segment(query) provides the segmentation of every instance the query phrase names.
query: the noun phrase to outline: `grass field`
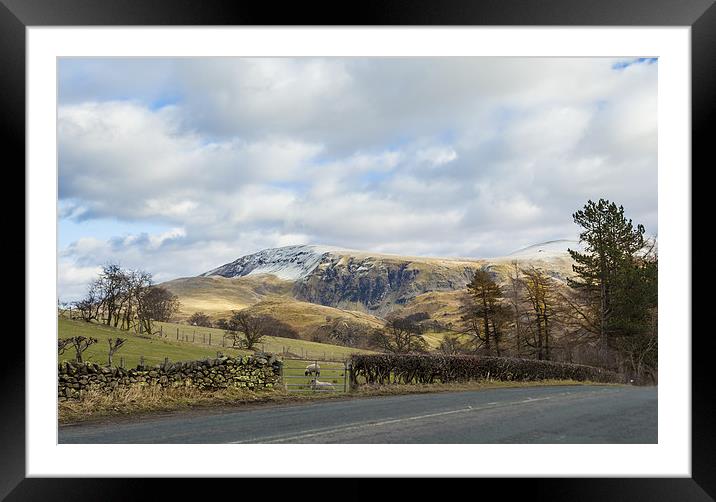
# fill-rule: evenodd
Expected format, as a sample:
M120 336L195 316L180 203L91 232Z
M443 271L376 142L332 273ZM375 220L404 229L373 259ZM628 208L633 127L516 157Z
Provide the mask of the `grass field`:
M156 323L162 327L163 337L156 336L141 335L97 324L63 318L58 318L58 337L63 338L75 336L95 337L99 342L91 346L83 353L84 360L103 364L107 364L108 338L127 338L127 342L114 356L113 361L114 365L120 365L120 358L124 358L124 367L133 367L139 364L140 357L144 356L145 364L151 365L162 363L167 356L170 361L193 360L214 357L220 352L229 355L246 355L252 352L222 346L223 330L208 328L195 328L190 326L170 323ZM264 342L259 346L263 350L279 354L286 352L309 359L322 359L343 360L353 353L369 353L369 351L300 340L266 336ZM60 361L74 359L74 352L71 348L58 357ZM177 328L180 332L177 340Z
M278 354L283 354L308 360L312 359L341 361L354 353L374 353L372 351L336 345L325 344L298 339L285 338L266 336L258 346L262 350ZM157 322L157 326L161 328L165 338L170 341L184 340L209 347L213 347L217 350L223 350L224 331L217 328L209 328L195 327L184 324L162 323Z

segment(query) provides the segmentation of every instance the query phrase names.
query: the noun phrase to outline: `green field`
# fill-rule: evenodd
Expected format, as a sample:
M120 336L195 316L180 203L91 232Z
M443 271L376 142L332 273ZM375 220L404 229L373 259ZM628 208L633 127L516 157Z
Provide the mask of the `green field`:
M375 353L371 351L342 346L319 343L304 340L266 336L258 346L262 350L280 355L285 354L289 356L309 360L313 359L342 361L352 354L357 353ZM195 327L183 324L157 322L156 325L161 328L164 339L175 342L185 340L189 343L216 348L213 350L223 350L224 346L224 331L216 328Z
M58 338L78 336L93 337L98 339L98 343L91 346L82 354L84 360L107 365L108 339L120 337L129 340L114 355L113 364L118 366L122 357L125 367L133 367L139 364L140 356L144 357L145 364L152 365L164 362L166 356L172 361L194 360L217 356L217 351L229 355L246 355L252 352L223 346L223 330L209 328L195 328L190 326L170 323L156 323L162 327L162 337L158 336L141 335L98 324L68 319L60 317L58 321ZM286 352L309 359L322 359L343 360L352 353L367 353L368 351L300 340L275 337L266 337L260 348L280 355ZM71 347L58 357L60 361L74 359L74 351ZM180 332L177 341L177 328Z

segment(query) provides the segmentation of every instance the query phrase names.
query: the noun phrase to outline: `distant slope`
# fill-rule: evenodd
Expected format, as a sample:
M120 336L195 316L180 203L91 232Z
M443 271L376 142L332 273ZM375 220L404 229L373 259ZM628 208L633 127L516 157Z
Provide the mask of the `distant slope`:
M382 319L364 312L339 309L307 302L282 298L275 298L261 301L249 308L250 312L269 315L289 324L303 334L308 334L316 328L334 320L341 319L347 322L361 325L370 328L382 327L384 323Z
M178 318L182 320L187 318L195 312L202 311L212 317L224 316L232 310L240 310L255 304L269 297L291 297L293 286L292 282L279 279L272 275L267 274L248 277L242 277L231 279L219 276L182 278L162 283L162 286L178 296L181 303L181 310Z
M327 319L345 318L369 328L378 326L391 311L403 314L426 312L441 325L453 325L459 321L459 306L467 284L479 268L489 268L502 283L514 266L542 268L563 283L572 273L572 260L567 252L567 248L580 249L578 241L557 240L526 247L506 256L484 259L416 257L307 245L268 249L239 258L196 277L178 279L162 284L180 297L182 308L180 319L185 319L195 311L204 311L215 319L229 316L231 310L250 308L258 313L269 314L293 326L304 337Z
M419 294L430 291L451 291L463 287L483 263L476 260L402 256L329 247L305 245L268 249L246 256L202 274L202 278L217 278L244 279L260 275L272 274L278 278L294 281L292 296L297 299L316 304L350 310L361 310L381 316L386 314L409 301Z
M294 283L279 279L269 274L259 274L228 279L220 276L182 278L161 284L179 297L181 308L175 320L186 321L194 312L203 311L214 321L223 318L229 319L233 310L248 309L256 314L269 315L296 329L301 337L307 340L315 329L337 319L341 319L351 324L358 324L369 330L384 324L382 320L365 312L345 310L298 300L292 297Z

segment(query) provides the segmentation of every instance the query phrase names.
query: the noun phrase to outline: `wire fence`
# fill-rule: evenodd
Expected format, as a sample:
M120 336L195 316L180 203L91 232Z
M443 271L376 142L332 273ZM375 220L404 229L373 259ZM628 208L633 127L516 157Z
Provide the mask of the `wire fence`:
M351 354L364 351L352 348L327 345L300 339L266 336L250 350L242 346L235 346L233 339L220 329L160 322L155 322L152 334L121 330L96 322L87 324L77 317L76 312L66 309L58 312L60 318L74 321L60 325L59 337L64 338L82 335L100 337L100 344L91 347L85 356L88 360L100 363L107 360L106 336L134 339L138 337L151 343L152 347L145 350L147 364L162 363L166 355L174 359L192 359L209 355L213 357L220 352L231 354L250 354L255 351L274 353L282 359L331 362L336 361L342 362L350 358ZM128 365L133 366L138 363L138 354L126 357ZM175 347L165 346L166 350L154 344L158 339L168 342ZM128 350L123 348L117 356L114 367ZM128 351L137 352L141 349L133 341ZM68 360L72 359L68 352L59 360ZM185 355L181 347L185 344L190 348Z
M338 351L333 347L321 347L319 343L308 342L304 340L266 336L253 349L265 352L269 352L279 355L283 358L306 360L333 361L343 361L349 358L350 354L356 350L348 347L344 350ZM159 327L159 336L168 340L214 347L229 348L245 350L243 346L234 346L232 338L225 335L225 333L215 328L206 328L195 326L182 326L158 323Z

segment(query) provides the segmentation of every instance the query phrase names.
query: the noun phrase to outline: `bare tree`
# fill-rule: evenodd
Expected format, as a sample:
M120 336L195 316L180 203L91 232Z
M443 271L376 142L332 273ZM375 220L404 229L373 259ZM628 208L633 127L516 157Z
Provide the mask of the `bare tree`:
M476 351L482 349L491 356L493 344L497 355L501 355L500 343L502 336L502 326L505 322L506 310L502 303L503 291L487 269L481 269L476 271L472 281L467 285L468 293L463 299L462 312L463 310L462 320L465 325L463 332L473 337Z
M438 351L442 353L447 355L451 355L460 354L468 351L464 344L460 340L458 335L446 335L441 341L438 347Z
M553 279L542 270L533 266L527 269L523 269L522 273L525 277L523 281L526 299L530 309L528 328L532 334L532 339L526 343L535 350L537 359L552 360L553 335L559 320L560 305L559 301L560 297Z
M240 311L232 311L232 316L227 323L227 328L225 332L225 337L232 340L232 346L245 348L251 350L267 335L271 322L267 316L263 316L250 313L246 310Z
M75 308L81 319L87 322L90 322L94 320L99 320L100 314L103 304L103 300L100 281L97 279L90 283L87 293L84 298L74 303Z
M312 341L323 343L329 343L352 347L365 347L370 341L370 328L364 325L354 322L349 319L340 317L326 317L326 322L313 330L310 337Z
M142 322L142 318L140 310L142 305L146 303L146 298L150 293L150 289L152 286L152 275L148 272L141 270L126 270L124 273L124 287L121 305L122 309L122 328L126 330L132 329L135 331L143 329Z
M165 288L160 286L148 287L144 295L140 296L137 311L140 323L140 330L153 335L153 321L167 322L180 308L180 304L178 297Z
M384 328L376 330L373 335L372 340L374 345L388 352L397 353L424 352L427 348L427 344L423 337L423 329L418 323L411 319L396 317L392 317L387 320Z
M118 264L110 263L104 265L97 282L97 290L101 297L102 309L104 316L104 321L107 326L112 325L117 326L119 322L119 310L123 301L125 290L127 283L125 274Z
M76 356L76 362L82 363L83 361L82 353L90 346L99 342L97 339L92 337L76 336L68 339L75 350Z
M70 338L67 338L63 339L58 339L58 354L61 355L69 348L72 343L72 339Z
M524 314L522 306L524 293L524 281L523 283L519 262L513 261L507 276L506 296L510 311L512 320L513 336L515 344L515 355L522 358L525 325L524 318Z
M109 348L108 355L108 365L112 367L112 359L114 354L125 344L127 340L119 337L115 339L111 338L108 339Z

